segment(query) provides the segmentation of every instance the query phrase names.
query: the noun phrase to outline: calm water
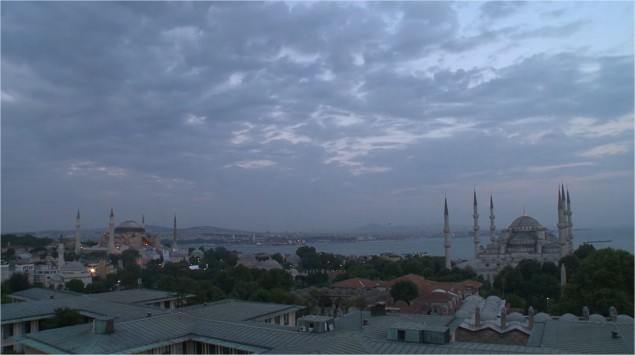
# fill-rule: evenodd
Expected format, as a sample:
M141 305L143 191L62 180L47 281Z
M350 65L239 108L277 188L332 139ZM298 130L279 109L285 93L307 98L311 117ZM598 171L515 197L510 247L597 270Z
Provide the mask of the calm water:
M444 256L443 238L413 238L411 239L350 242L340 243L307 243L306 245L314 247L317 251L344 255L378 255L385 252L392 252L398 254L426 253L432 256ZM615 249L622 249L634 254L634 227L615 227L613 228L574 230L574 250L585 241L610 240L612 242L602 243L593 243L596 249L611 247ZM262 252L269 253L294 254L299 245L227 245L227 249L241 252L256 253ZM452 239L451 259L472 259L474 246L472 237L462 237ZM489 245L489 236L481 235L481 245ZM204 245L206 249L214 245ZM201 245L190 245L196 247Z

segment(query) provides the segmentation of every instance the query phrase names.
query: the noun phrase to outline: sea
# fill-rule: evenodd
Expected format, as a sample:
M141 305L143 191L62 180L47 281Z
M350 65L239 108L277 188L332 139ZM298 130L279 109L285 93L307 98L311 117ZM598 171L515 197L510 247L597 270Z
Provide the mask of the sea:
M354 241L350 242L317 242L307 241L304 245L314 247L316 251L349 256L379 255L383 253L393 253L399 255L410 255L418 253L433 256L444 256L444 237L412 237L414 238ZM574 250L584 243L593 245L596 249L607 248L621 249L634 254L634 229L632 225L623 227L611 227L580 229L574 229ZM222 246L229 250L234 250L242 253L295 254L296 250L303 245L274 245L237 244ZM474 240L472 236L452 237L451 259L455 260L460 259L469 259L473 258ZM486 246L489 242L489 235L481 235L480 245ZM188 245L188 247L198 247L202 246L206 249L215 247L215 245L205 244ZM553 234L557 235L557 231Z

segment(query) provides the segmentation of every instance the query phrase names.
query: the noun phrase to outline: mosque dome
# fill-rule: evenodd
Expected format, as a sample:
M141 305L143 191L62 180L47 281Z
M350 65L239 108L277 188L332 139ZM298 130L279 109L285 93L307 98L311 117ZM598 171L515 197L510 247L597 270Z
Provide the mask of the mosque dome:
M634 322L634 318L628 315L621 314L617 316L617 321L633 324Z
M136 222L132 220L126 220L118 225L114 230L114 232L118 234L125 233L145 233L145 229L143 226Z
M541 226L539 222L535 219L529 216L524 215L515 219L510 226L511 227L539 227Z

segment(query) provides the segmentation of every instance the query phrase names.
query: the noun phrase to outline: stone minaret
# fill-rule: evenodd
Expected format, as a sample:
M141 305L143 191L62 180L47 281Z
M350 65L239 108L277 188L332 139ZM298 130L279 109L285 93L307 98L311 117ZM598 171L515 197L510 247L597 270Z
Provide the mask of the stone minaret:
M144 215L142 215L141 226L143 228L145 228L145 220Z
M65 254L64 243L62 239L60 237L60 243L58 247L58 268L61 269L62 269L65 263L65 259L64 254Z
M80 214L79 209L77 212L75 226L75 253L79 255L81 251L80 231L80 224L81 226L80 219Z
M495 219L494 210L493 199L491 195L490 196L490 217L489 215L490 223L490 242L491 244L495 243L496 239L495 233L496 229L495 224Z
M565 286L567 281L566 268L564 264L562 264L561 267L560 274L560 278L561 286L563 287Z
M447 202L447 198L445 198L444 219L444 237L445 259L445 266L447 269L451 269L451 265L450 252L451 245L450 236L451 238L449 223L449 216Z
M479 217L477 204L477 200L475 191L474 190L473 207L473 221L474 243L474 258L477 260L480 249L480 234Z
M572 217L572 215L570 198L568 189L567 188L566 195L566 212L568 227L567 231L568 245L568 253L572 253L573 249L573 236L572 225L573 227L571 215Z
M564 187L561 194L560 187L558 189L558 220L557 227L559 231L560 256L563 257L567 255L568 243L566 234L566 230L568 226L566 219L565 210Z
M108 249L108 253L112 254L113 253L115 252L115 248L114 241L115 238L114 233L114 225L115 225L113 209L111 208L110 215L109 224L109 228Z
M173 229L173 243L172 247L174 251L175 250L177 249L177 228L176 215L174 216Z

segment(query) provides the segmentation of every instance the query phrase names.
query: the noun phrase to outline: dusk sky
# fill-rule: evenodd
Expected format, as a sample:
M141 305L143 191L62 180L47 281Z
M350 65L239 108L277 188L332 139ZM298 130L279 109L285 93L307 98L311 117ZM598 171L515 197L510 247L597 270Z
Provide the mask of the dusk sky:
M181 228L206 225L260 231L339 231L368 224L419 225L443 223L443 201L447 195L451 225L472 224L472 193L478 193L481 226L488 226L489 196L493 194L497 227L504 228L525 211L549 228L556 229L558 184L564 183L571 196L574 228L634 224L634 15L633 2L553 2L175 2L1 2L1 227L2 233L74 228L76 210L81 212L83 228L107 227L111 206L117 223L129 219L169 227L175 214Z

